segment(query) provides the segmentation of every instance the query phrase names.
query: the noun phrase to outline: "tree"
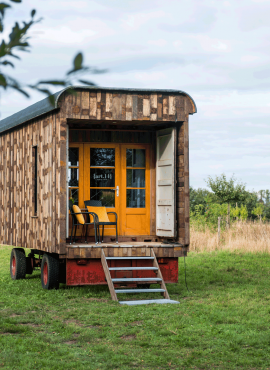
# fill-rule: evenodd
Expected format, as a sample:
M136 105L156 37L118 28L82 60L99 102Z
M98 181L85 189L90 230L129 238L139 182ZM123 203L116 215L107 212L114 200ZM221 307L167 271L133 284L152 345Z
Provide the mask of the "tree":
M222 204L227 203L228 207L227 216L227 225L229 228L230 222L230 204L239 202L243 202L246 198L246 194L245 185L241 183L237 182L233 175L228 181L225 174L221 174L220 176L216 176L214 180L210 175L206 181L206 182L213 192L217 197Z
M94 67L86 67L83 63L83 55L80 51L74 58L72 68L68 71L63 79L38 81L35 85L27 85L23 86L18 80L16 80L11 76L4 72L4 68L15 68L13 61L14 59L21 60L17 53L21 51L26 52L30 52L29 36L28 36L30 28L43 19L35 19L36 11L34 8L30 14L31 19L27 22L22 21L22 26L17 22L15 23L9 36L8 43L3 39L0 48L0 85L5 91L9 88L14 89L28 98L30 96L28 90L33 90L38 91L48 96L52 104L54 103L54 99L50 90L50 87L55 86L61 86L63 87L73 85L77 80L80 84L94 86L96 84L92 82L80 78L81 73L90 73L94 74L99 73L104 73L106 70L101 70ZM10 2L13 3L21 3L23 0L6 0L10 3L0 3L0 32L3 33L4 29L4 19L6 11L11 8Z
M263 203L259 203L256 208L253 209L252 214L253 214L259 218L259 219L261 223L262 218L262 214L264 210L264 205Z

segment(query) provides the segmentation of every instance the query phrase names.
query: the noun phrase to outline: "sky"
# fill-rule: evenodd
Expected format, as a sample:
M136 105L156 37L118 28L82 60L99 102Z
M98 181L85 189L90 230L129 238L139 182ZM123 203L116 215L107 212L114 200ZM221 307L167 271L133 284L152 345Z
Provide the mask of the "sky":
M29 20L30 10L37 9L37 17L43 17L42 21L34 26L30 34L31 53L21 53L21 61L15 61L16 69L6 71L24 83L34 83L41 79L62 78L71 67L73 58L77 52L82 51L86 65L108 69L106 74L83 76L100 86L163 89L178 89L186 92L194 98L198 112L190 117L190 185L195 188L207 188L206 180L208 176L214 177L224 173L229 177L233 175L250 190L270 189L270 20L270 0L230 0L226 1L194 0L146 0L122 0L76 1L26 0L19 4L13 3L5 19L4 38L8 35L15 21ZM42 99L43 95L32 93L30 100L13 91L1 92L0 103L1 119L6 117Z

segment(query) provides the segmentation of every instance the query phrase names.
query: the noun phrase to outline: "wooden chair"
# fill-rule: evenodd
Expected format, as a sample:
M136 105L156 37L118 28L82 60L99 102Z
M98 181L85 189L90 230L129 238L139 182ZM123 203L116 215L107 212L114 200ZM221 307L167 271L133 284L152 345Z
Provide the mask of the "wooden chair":
M89 212L89 216L91 214L95 214L97 218L97 222L96 225L98 229L99 243L100 241L100 233L99 229L101 225L102 227L102 241L103 243L104 233L104 226L111 226L111 225L116 227L116 242L118 245L118 234L117 225L118 217L116 213L114 212L107 212L105 207L102 206L102 202L101 201L91 200L86 200L88 201L84 201L85 205ZM114 214L115 216L115 221L110 221L108 217L108 214Z
M88 225L94 225L95 233L95 243L98 244L99 234L97 237L97 218L95 214L90 212L82 212L78 206L70 204L69 207L70 213L72 217L72 228L71 233L70 244L72 244L73 238L73 230L75 225L74 236L74 238L76 238L76 234L77 226L82 226L82 234L81 234L83 237L83 233L86 225L85 238L85 242L87 242L87 235ZM84 214L88 215L87 216L87 221L85 221ZM91 223L90 214L93 218L93 220Z

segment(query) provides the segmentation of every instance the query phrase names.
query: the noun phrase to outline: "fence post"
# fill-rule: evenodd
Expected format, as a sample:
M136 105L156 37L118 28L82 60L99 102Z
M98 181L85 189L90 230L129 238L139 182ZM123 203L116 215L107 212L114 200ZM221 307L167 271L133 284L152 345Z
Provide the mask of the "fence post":
M228 203L227 218L227 223L226 228L229 229L230 227L230 204Z
M221 221L221 217L218 217L218 244L220 244L220 235Z

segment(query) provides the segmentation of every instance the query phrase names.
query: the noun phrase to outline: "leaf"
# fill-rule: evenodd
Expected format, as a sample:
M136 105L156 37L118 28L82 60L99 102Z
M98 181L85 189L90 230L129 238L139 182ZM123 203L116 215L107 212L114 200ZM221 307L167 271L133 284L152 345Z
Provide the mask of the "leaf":
M35 17L36 11L34 8L31 12L31 16L33 19L34 15Z
M0 74L0 85L4 87L5 89L7 86L7 81L4 75L2 74Z
M82 66L83 58L83 57L82 53L78 53L75 57L73 61L73 69L68 72L67 71L67 75L69 75L85 68Z
M43 93L49 95L51 95L51 93L48 89L37 87L39 86L34 85L30 85L28 86L35 90Z
M6 9L12 7L8 4L4 3L0 3L0 12L4 18L4 14Z
M92 82L84 80L80 80L82 79L78 80L80 82L86 85L91 86L96 86L96 84Z
M39 84L46 84L55 85L66 86L66 82L65 81L57 80L46 80L44 81L40 81L36 84L38 85Z
M30 97L29 94L18 86L16 85L8 85L8 87L10 87L16 90L24 95L28 98Z
M16 3L21 3L23 1L21 0L9 0Z
M6 60L0 63L0 64L5 65L9 65L14 68L14 64L9 61L6 61Z
M78 53L74 59L73 63L74 65L74 69L77 70L82 68L83 57L82 53Z

